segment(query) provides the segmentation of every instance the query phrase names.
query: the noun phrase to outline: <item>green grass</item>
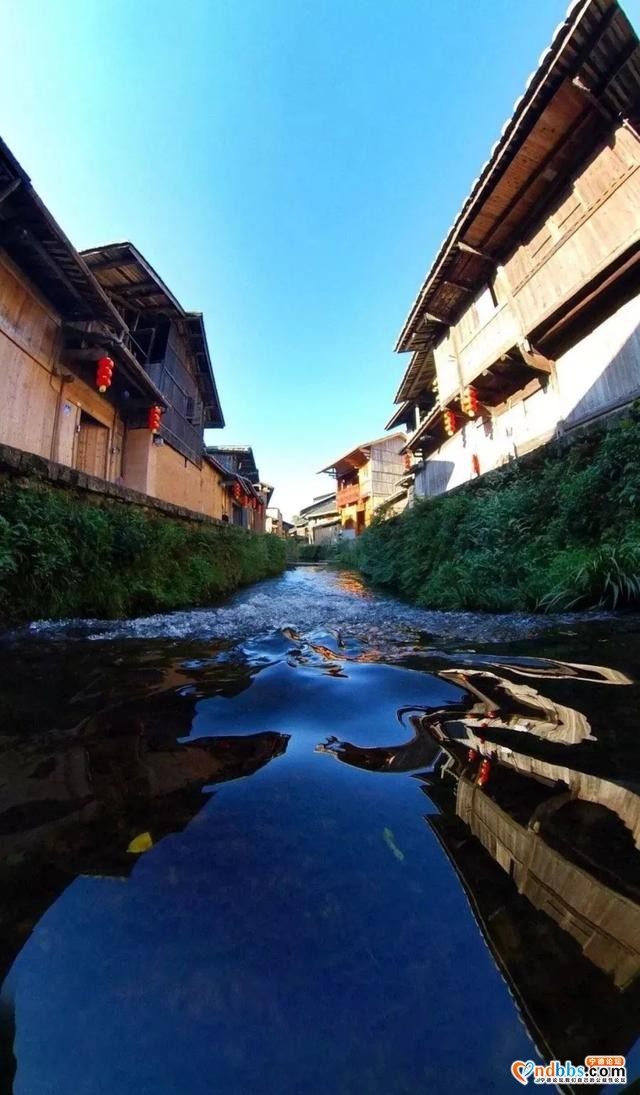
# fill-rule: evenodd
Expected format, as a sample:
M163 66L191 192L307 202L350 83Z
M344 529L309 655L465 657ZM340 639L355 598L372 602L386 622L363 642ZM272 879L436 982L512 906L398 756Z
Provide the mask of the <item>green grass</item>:
M248 534L234 527L196 526L167 518L150 516L130 506L102 508L88 503L69 492L53 489L31 490L8 484L0 488L0 620L5 624L40 618L87 616L114 618L210 603L249 583L281 572L285 564L285 545L278 537Z
M560 611L596 607L618 608L640 604L640 418L636 409L624 419L581 436L570 445L555 443L524 461L511 464L451 494L419 502L399 517L375 522L354 545L342 545L334 555L338 564L356 566L370 583L391 590L426 607L447 609Z

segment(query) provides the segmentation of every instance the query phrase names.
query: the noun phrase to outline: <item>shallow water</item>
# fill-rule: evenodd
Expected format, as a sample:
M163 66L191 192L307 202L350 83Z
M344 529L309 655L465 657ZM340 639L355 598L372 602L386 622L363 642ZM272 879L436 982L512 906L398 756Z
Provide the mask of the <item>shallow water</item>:
M225 606L124 623L40 623L2 642L0 821L0 979L4 980L1 1048L5 1090L24 1095L320 1093L508 1092L518 1088L509 1068L512 1060L584 1059L586 1054L624 1054L631 1079L640 1073L640 857L640 782L637 715L640 624L637 618L547 618L429 613L364 590L353 576L303 568L244 592Z

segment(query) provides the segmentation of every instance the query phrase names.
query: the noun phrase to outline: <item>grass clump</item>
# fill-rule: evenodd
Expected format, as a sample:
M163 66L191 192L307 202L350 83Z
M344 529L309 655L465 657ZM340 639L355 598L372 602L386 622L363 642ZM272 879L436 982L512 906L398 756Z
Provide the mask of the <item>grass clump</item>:
M281 572L285 564L285 544L275 536L251 535L232 526L197 525L148 514L129 506L103 508L86 502L69 492L52 489L35 490L8 484L0 488L0 621L6 625L41 617L54 618L89 616L115 618L204 604L220 598L249 583Z
M427 607L447 610L530 611L563 611L596 607L619 608L640 604L640 415L635 411L614 425L603 426L575 440L569 447L558 444L489 474L451 494L419 501L399 517L375 521L354 545L341 545L334 557L339 564L356 566L368 581Z

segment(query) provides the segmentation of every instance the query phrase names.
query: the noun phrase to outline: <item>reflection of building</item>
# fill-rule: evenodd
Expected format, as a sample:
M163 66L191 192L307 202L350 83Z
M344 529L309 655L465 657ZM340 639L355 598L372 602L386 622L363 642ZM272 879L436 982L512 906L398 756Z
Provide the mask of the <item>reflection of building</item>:
M640 136L640 51L635 33L615 0L574 4L528 84L430 269L398 339L397 350L412 355L396 396L399 407L387 426L392 430L404 425L412 432L407 443L417 496L438 494L534 448L558 432L629 402L640 394Z
M455 795L449 782L444 784L437 776L424 778L424 791L442 812L437 815L428 815L425 820L441 844L466 892L472 911L491 951L521 1011L524 1020L539 1050L547 1060L557 1059L581 1062L588 1053L627 1053L637 1040L639 1029L640 986L637 979L624 990L616 987L612 978L585 958L577 942L551 917L534 906L517 888L512 879L455 813Z
M547 1057L581 1061L587 1053L626 1053L638 1036L637 1008L640 1003L640 858L636 846L640 833L640 798L630 786L572 768L568 757L589 738L589 724L579 713L488 672L444 671L443 675L468 690L470 700L464 711L443 710L424 717L421 725L442 747L441 763L431 772L420 776L425 792L443 813L426 819L447 853L464 886L480 926L517 999L535 1040ZM583 667L586 681L594 676L589 667ZM529 755L551 749L549 756ZM555 762L559 745L563 760Z
M395 502L400 509L406 496L399 482L404 466L401 452L406 439L404 434L396 433L386 438L370 441L358 446L322 470L334 476L337 482L336 503L340 517L342 536L353 537L359 535L370 522L376 510L385 503L391 504Z
M285 752L289 736L268 731L240 737L205 738L151 749L142 736L143 726L132 724L115 737L89 742L68 752L62 750L33 767L33 761L5 794L0 815L0 875L5 913L0 920L0 986L14 959L44 912L79 874L128 876L137 859L127 847L140 833L147 833L154 844L168 834L183 830L207 802L206 785L248 776ZM3 1013L0 1002L0 1092L14 1073L12 1016Z
M182 831L207 803L219 783L251 775L286 751L289 735L268 731L238 736L201 737L184 740L191 728L196 700L195 683L214 673L216 694L234 696L249 687L257 669L244 665L189 669L188 664L172 662L161 668L140 669L122 704L105 694L103 708L95 713L96 694L90 693L78 701L72 719L88 711L75 726L43 733L40 712L48 709L43 697L34 697L34 713L40 732L35 736L19 732L5 735L2 753L3 777L0 793L0 986L20 949L46 910L79 875L108 875L127 878L138 859L128 848L134 839L147 832L154 845L169 833ZM11 1017L0 1005L0 1091L10 1091L14 1062Z

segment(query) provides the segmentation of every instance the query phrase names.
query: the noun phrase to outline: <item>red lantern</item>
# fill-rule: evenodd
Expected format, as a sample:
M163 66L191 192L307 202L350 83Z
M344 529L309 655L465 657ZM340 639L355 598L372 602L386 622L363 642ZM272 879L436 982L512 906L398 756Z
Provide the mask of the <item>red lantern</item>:
M453 436L456 431L456 417L454 412L449 409L444 411L443 419L445 431L449 437Z
M112 382L112 377L114 369L114 362L109 356L103 356L97 361L96 380L96 385L100 393L104 393L110 386Z
M403 466L405 471L409 471L411 468L412 459L411 457L411 453L405 452L403 455Z
M148 413L148 427L152 434L156 435L160 427L160 422L162 411L161 407L155 405L150 407Z
M478 455L475 452L472 456L472 470L474 475L480 475L480 464Z
M477 759L478 755L477 751L471 747L468 751L467 758L469 763L473 763Z

